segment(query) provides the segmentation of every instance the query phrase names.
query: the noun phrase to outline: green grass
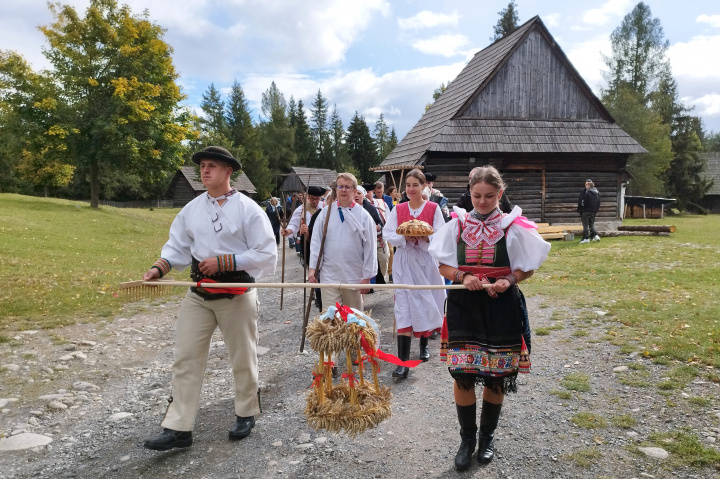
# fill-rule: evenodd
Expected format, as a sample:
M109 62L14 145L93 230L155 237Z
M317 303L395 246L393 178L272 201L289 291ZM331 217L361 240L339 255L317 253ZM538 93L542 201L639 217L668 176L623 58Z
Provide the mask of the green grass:
M572 422L579 427L586 429L599 429L607 427L607 421L601 416L593 413L587 412L579 412L574 415L571 419L571 423Z
M594 463L603 457L600 451L596 448L592 447L593 448L588 448L580 449L572 453L567 455L566 457L571 460L577 465L581 467L588 468Z
M609 313L601 319L611 325L608 341L619 346L632 344L647 357L652 359L662 357L687 363L699 363L720 368L720 265L717 260L720 249L720 215L683 215L657 220L626 220L624 224L674 224L678 231L667 237L629 237L603 238L601 242L580 248L577 242L553 242L549 258L530 280L522 284L527 295L538 294L558 308L598 308Z
M87 203L31 197L11 194L0 194L0 275L4 283L0 291L0 327L9 327L15 330L47 328L111 317L119 311L124 299L118 294L118 283L139 278L158 257L162 246L167 239L169 227L178 209L161 209L149 210L102 207L97 210L91 209ZM173 272L174 278L185 278L178 275Z
M554 395L562 399L571 399L573 396L572 392L567 390L551 390L548 394Z
M629 414L624 414L622 415L615 415L610 418L610 422L615 426L621 428L628 429L633 427L638 423L633 416Z
M561 382L561 385L567 389L582 392L588 392L591 390L590 383L590 376L584 373L577 372L571 373L565 376Z
M670 460L677 465L687 465L695 467L713 466L720 469L720 452L710 447L705 447L700 441L697 436L688 429L684 429L679 431L664 433L654 433L649 436L650 444L643 444L646 446L653 446L660 447L670 452Z

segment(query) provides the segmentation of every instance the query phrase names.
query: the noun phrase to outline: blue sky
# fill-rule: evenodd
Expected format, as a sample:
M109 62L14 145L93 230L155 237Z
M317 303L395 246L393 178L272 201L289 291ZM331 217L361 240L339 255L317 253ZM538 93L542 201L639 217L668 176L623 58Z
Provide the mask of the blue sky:
M202 94L211 82L226 93L235 78L242 84L257 118L261 96L273 79L287 98L302 99L308 110L319 88L331 105L336 104L346 127L356 109L372 126L381 112L402 138L419 119L435 88L454 79L473 54L491 44L492 29L507 1L485 0L428 1L341 0L125 0L137 14L148 8L151 19L166 28L165 40L174 47L174 60L189 107L198 109ZM702 118L707 131L720 131L720 1L673 1L646 0L671 44L668 54L683 102ZM588 1L516 0L521 23L538 14L581 75L597 94L603 85L601 53L610 54L609 35L638 2L626 0ZM36 26L52 23L45 0L1 1L0 6L0 49L18 51L37 69L49 66L40 52L46 42ZM68 0L80 12L84 13L88 0Z

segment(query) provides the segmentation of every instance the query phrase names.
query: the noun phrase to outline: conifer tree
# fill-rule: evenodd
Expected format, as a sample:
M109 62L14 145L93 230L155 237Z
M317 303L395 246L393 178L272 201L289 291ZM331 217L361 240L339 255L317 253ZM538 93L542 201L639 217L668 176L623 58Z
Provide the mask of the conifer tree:
M301 98L297 103L295 117L290 119L294 127L295 147L295 151L297 155L297 164L310 167L315 167L319 166L317 162L310 126L308 124L303 102Z
M229 135L227 120L225 114L225 105L220 93L215 87L212 82L206 91L202 96L202 101L200 105L205 117L202 122L204 128L203 134L216 138L227 138Z
M377 149L377 154L380 161L382 161L389 152L387 151L387 147L389 139L389 132L387 124L385 121L383 112L381 113L378 119L375 124L374 131L373 130L375 144Z
M495 41L511 33L516 30L519 24L519 18L515 4L515 0L511 0L508 4L506 8L498 12L499 17L497 24L493 27L494 35L490 40Z
M376 147L364 117L359 115L356 110L348 128L347 139L347 146L349 155L353 165L357 170L360 176L359 180L367 182L371 180L371 175L368 169L375 166L379 163Z
M315 155L315 163L318 167L331 161L330 141L330 137L328 125L328 102L323 96L319 89L313 103L311 110L311 132Z
M261 147L268 159L270 169L273 174L287 173L296 161L296 155L294 149L294 132L290 126L287 114L287 104L284 96L273 81L268 89L262 94L261 109L263 116L263 120L259 126L261 131Z
M346 135L340 114L335 104L330 118L331 132L330 139L332 156L331 157L330 168L337 172L347 170L346 166L349 166L350 161L345 140Z

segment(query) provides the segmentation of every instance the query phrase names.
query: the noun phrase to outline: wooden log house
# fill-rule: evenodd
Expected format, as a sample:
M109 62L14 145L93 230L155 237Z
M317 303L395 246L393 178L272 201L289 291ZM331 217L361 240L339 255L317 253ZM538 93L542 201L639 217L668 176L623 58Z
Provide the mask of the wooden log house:
M321 168L296 167L291 168L290 174L285 175L284 179L278 188L278 192L305 192L308 186L318 186L328 188L331 183L335 181L337 177L337 173L333 170Z
M173 200L173 207L180 208L184 206L197 196L205 192L206 190L199 177L197 168L193 166L182 166L176 173L171 181L165 196ZM242 193L251 198L257 192L253 184L244 172L240 172L232 183L232 186Z
M570 62L537 15L511 33L476 54L463 70L375 171L385 172L385 184L399 183L401 174L412 166L423 165L425 170L438 176L435 186L454 204L466 190L469 172L473 167L491 164L499 169L508 185L506 192L511 202L520 206L526 216L536 221L558 224L578 222L577 203L586 179L592 179L601 193L602 202L597 220L615 223L623 217L622 196L629 176L625 168L629 155L648 152L619 127Z
M702 202L702 206L708 209L712 213L720 213L720 153L716 152L709 153L704 153L703 156L707 162L706 173L706 178L710 179L714 183L710 189L705 195Z

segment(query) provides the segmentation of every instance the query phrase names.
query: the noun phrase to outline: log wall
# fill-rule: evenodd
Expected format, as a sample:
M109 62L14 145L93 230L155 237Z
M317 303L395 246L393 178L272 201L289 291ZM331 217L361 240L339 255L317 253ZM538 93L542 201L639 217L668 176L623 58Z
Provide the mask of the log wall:
M448 198L450 205L456 204L459 198L466 190L469 172L476 166L482 166L487 160L500 171L507 186L506 191L509 200L523 209L523 215L537 222L558 223L578 222L577 204L586 179L592 179L601 194L601 206L596 218L600 221L612 221L620 218L619 203L620 187L622 179L619 163L616 158L592 158L573 161L565 157L531 158L527 157L509 158L476 159L471 165L466 158L431 157L426 160L425 171L435 173L438 177L434 185Z

